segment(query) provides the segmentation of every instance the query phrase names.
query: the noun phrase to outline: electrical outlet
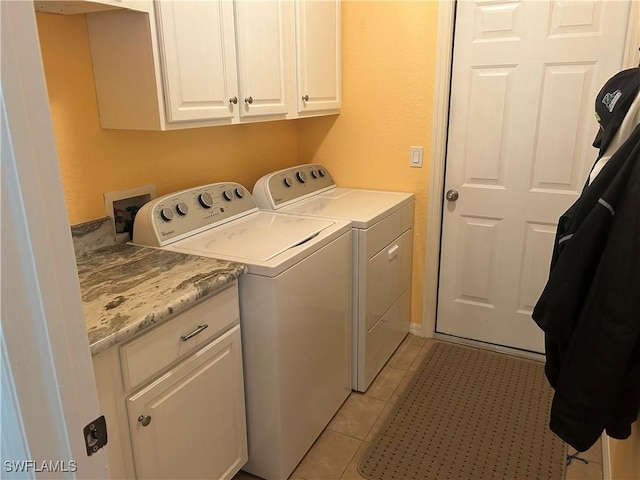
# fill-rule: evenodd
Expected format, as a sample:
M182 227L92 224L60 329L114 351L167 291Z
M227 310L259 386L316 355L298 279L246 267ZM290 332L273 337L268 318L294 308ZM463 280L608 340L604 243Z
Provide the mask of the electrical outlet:
M421 168L423 165L423 146L412 146L411 148L410 163L410 167Z

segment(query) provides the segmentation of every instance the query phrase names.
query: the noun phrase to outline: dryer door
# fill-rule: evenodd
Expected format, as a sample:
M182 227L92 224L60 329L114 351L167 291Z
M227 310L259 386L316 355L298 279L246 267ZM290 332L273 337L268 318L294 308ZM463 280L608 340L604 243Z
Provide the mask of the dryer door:
M408 230L385 247L368 261L366 281L366 320L367 330L371 330L374 326L409 287L411 280L412 252L412 230Z

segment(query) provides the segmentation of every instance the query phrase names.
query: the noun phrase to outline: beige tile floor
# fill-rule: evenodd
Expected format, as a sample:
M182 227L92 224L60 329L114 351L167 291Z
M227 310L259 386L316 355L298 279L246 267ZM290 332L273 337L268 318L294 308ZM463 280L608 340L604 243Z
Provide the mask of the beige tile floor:
M358 462L383 421L390 411L432 345L434 341L412 335L408 335L367 391L363 394L355 392L351 394L292 474L289 480L357 480L362 479L357 470ZM599 440L593 448L579 456L589 461L588 465L576 459L567 468L566 480L602 480L602 466L601 445ZM255 480L257 477L241 471L235 476L233 480Z

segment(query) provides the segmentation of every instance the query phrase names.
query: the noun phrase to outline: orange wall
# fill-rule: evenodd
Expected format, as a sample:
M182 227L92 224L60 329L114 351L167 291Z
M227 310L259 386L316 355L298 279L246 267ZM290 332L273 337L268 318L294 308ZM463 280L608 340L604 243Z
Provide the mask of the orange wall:
M301 121L299 129L299 162L318 162L327 166L339 185L355 187L413 192L416 197L412 300L412 322L421 323L423 294L429 158L431 140L438 6L436 1L344 1L342 7L342 73L343 107L339 117L320 117ZM409 168L410 146L424 146L424 168Z
M306 162L321 162L331 170L339 185L356 187L413 192L416 196L412 301L412 322L421 324L422 310L428 178L437 21L437 1L356 1L344 0L342 6L342 68L343 106L341 115L302 120L160 132L103 130L99 123L84 14L67 16L36 13L68 213L72 224L105 216L103 193L153 183L160 195L198 184L229 180L238 181L250 189L258 178L267 172ZM425 154L424 168L409 168L409 152L412 145L423 145Z
M155 183L157 196L200 184L231 180L236 181L251 189L258 178L271 171L297 164L297 122L272 122L248 125L226 126L163 132L105 130L100 127L92 71L85 15L57 15L38 12L36 15L62 177L70 223L74 224L105 216L103 193Z

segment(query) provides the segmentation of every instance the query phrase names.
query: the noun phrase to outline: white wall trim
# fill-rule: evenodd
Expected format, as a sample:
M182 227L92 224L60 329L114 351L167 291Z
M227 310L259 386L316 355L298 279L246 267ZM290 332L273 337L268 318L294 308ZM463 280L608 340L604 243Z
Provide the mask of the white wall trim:
M26 442L27 435L24 429L24 423L20 409L15 388L15 384L7 355L7 351L2 330L0 325L0 393L1 397L0 402L0 456L2 472L7 474L4 461L10 459L31 458L28 446Z
M639 66L640 58L640 54L639 50L640 44L640 2L636 1L632 1L630 7L625 49L623 60L623 68L631 68Z
M2 163L2 255L1 274L3 355L6 359L3 382L12 383L22 422L23 441L30 459L4 459L0 468L5 468L4 460L65 461L61 468L71 468L71 460L76 462L79 478L108 478L106 455L104 449L88 458L81 429L100 414L82 307L80 291L62 185L43 69L33 2L0 2L2 75L1 79L2 127L1 159ZM69 472L63 478L76 478L75 473ZM38 478L52 478L46 474L39 474Z
M601 437L602 454L603 476L603 480L612 480L611 462L610 451L610 440L608 436L604 432Z
M435 329L438 282L443 194L448 125L448 120L454 25L455 15L455 0L440 0L438 8L438 35L433 113L432 144L430 160L428 205L426 239L423 303L422 336L433 337Z
M640 54L639 50L640 44L640 2L636 1L632 1L630 6L626 40L622 68L625 69L639 66L640 58ZM603 480L613 480L610 438L605 432L601 435L603 475ZM640 463L637 470L640 472Z
M422 325L417 323L410 323L409 328L409 333L413 335L421 337L424 336L422 329Z

